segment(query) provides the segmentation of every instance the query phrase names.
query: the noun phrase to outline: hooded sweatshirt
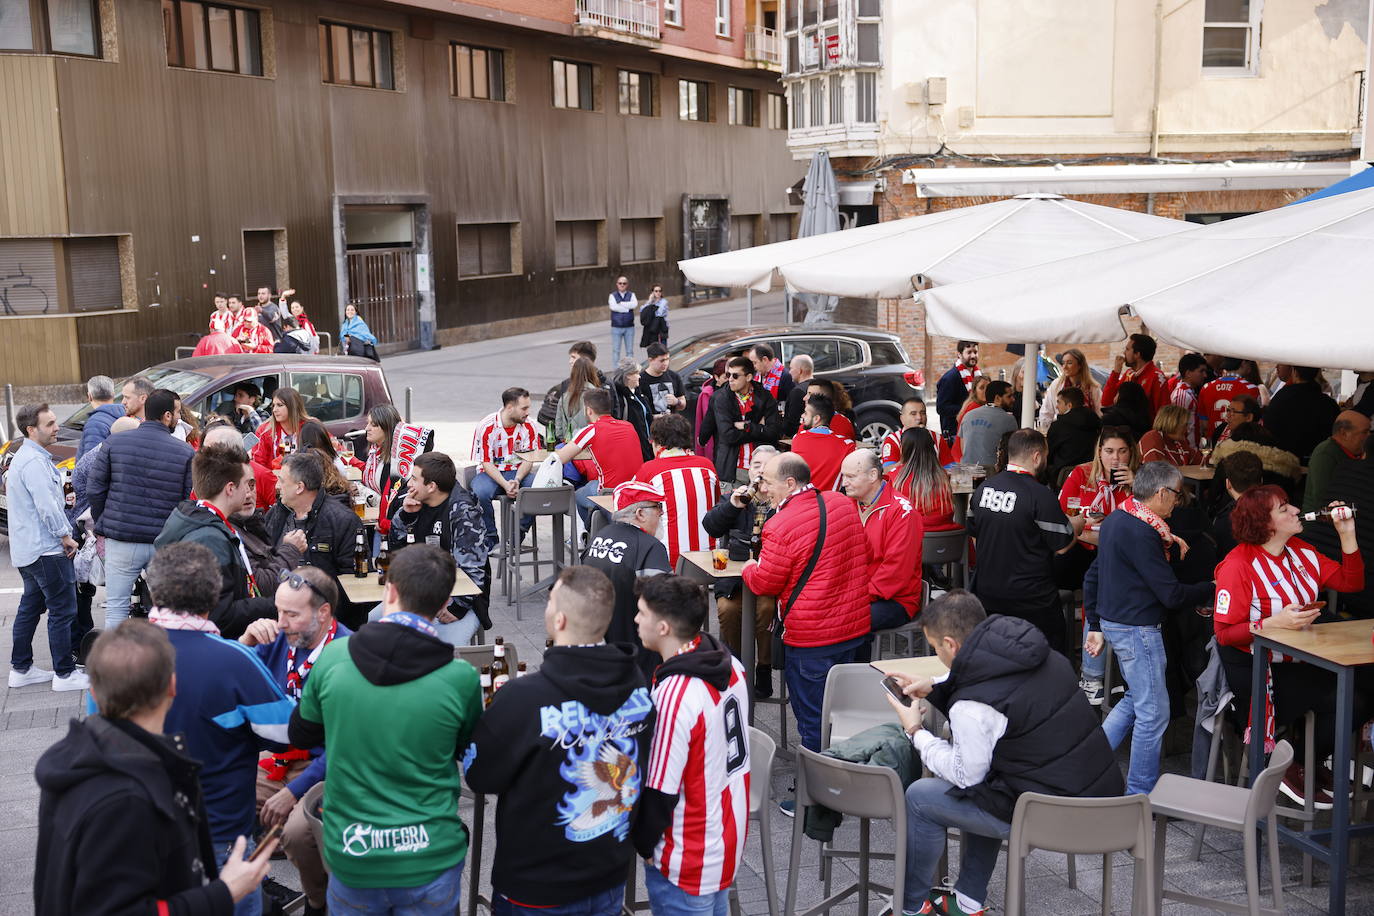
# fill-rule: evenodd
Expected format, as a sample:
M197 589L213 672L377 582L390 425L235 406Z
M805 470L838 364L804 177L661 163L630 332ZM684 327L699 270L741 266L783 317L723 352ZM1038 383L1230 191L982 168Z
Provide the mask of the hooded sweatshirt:
M219 600L210 617L225 638L235 639L243 633L249 623L260 618L275 618L277 614L274 598L266 596L254 577L251 559L241 544L237 531L229 526L213 511L192 500L183 500L170 516L153 544L159 548L175 543L192 542L205 546L213 553L220 568L222 579Z
M43 753L34 772L40 789L38 845L34 879L35 913L39 916L94 916L165 913L169 916L229 916L234 906L227 885L215 880L216 862L198 780L199 764L187 756L177 739L154 735L132 723L95 716L71 722L66 736Z
M631 645L603 644L593 646L553 647L547 651L537 673L512 680L500 689L476 729L464 760L465 777L473 791L497 795L497 842L492 878L493 890L519 903L534 906L554 906L571 903L623 884L633 856L630 835L633 809L640 798L656 713Z
M365 625L354 636L333 640L320 655L306 681L302 699L291 718L289 737L295 747L327 746L330 761L324 803L322 853L334 876L351 888L406 888L424 885L465 860L468 834L457 815L460 787L457 761L482 710L477 672L467 663L453 659L453 646L397 620L410 614Z

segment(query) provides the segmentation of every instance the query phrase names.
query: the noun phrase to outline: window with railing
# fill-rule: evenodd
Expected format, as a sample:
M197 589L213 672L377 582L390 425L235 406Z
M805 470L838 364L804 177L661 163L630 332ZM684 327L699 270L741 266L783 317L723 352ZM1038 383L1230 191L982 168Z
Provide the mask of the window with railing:
M22 51L95 57L101 56L101 26L97 0L0 0L0 51Z
M262 76L260 13L256 10L183 0L162 0L168 65L173 67Z
M1202 57L1203 71L1223 75L1256 75L1258 71L1262 0L1205 0Z
M599 27L655 40L660 37L659 0L576 0L576 21L578 25Z
M620 114L636 116L654 116L658 114L656 102L657 77L650 73L621 69L617 71L618 109Z
M783 32L780 50L785 51L783 65L785 74L796 74L810 71L849 68L857 65L878 66L882 64L881 53L882 0L784 0Z
M390 90L395 89L392 36L389 31L329 22L320 22L320 37L321 67L325 83Z
M787 105L785 97L778 93L769 93L767 97L767 125L769 129L787 129Z
M832 74L829 78L829 124L844 124L844 77L839 74Z
M747 59L781 66L782 60L782 43L780 35L776 30L760 26L756 26L746 31L746 42L745 51Z
M805 82L796 82L789 87L790 101L788 108L791 118L791 129L805 128L806 96Z
M556 59L552 60L552 103L555 108L574 109L593 111L597 109L595 88L596 80L596 67L591 64Z
M459 98L506 101L506 80L505 51L468 45L454 42L450 46L451 94Z
M756 126L758 122L756 107L756 100L757 96L754 90L732 86L727 88L728 124L742 126Z
M705 122L712 120L711 101L711 86L710 82L691 80L679 80L679 116L681 120Z
M816 127L824 125L826 116L826 101L825 82L824 78L814 78L808 81L810 100L809 121L811 126Z

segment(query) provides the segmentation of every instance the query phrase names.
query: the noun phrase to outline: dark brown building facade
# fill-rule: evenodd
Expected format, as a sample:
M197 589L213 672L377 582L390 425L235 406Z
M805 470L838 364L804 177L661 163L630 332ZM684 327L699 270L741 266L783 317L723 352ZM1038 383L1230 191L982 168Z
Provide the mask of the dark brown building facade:
M446 343L601 317L616 274L627 274L638 291L660 281L671 295L683 292L675 262L684 255L780 239L796 222L785 191L805 170L786 153L785 115L773 63L754 51L768 4L754 3L708 25L709 52L683 28L606 18L586 24L598 0L537 4L544 15L464 4L200 3L183 0L91 0L91 22L76 21L53 0L32 0L27 45L22 28L0 31L0 221L0 382L29 385L72 383L96 373L119 375L168 359L204 331L215 291L252 294L257 286L293 287L321 331L335 332L345 303L357 303L377 336L398 348Z

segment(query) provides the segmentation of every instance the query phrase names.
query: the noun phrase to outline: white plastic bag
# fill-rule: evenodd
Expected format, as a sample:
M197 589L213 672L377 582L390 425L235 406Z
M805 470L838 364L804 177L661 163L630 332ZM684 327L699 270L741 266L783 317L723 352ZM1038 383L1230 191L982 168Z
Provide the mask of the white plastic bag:
M539 488L557 487L564 485L563 470L561 462L555 453L550 453L539 466L534 475L534 480L531 486Z

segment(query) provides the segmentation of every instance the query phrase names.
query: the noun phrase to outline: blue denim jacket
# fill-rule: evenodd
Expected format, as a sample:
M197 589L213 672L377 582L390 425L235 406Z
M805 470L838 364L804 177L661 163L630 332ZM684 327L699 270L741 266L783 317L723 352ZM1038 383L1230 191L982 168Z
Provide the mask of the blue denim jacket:
M63 554L62 538L71 534L72 530L67 518L60 474L47 450L26 437L6 473L9 529L12 561L16 568L27 566L48 555Z

